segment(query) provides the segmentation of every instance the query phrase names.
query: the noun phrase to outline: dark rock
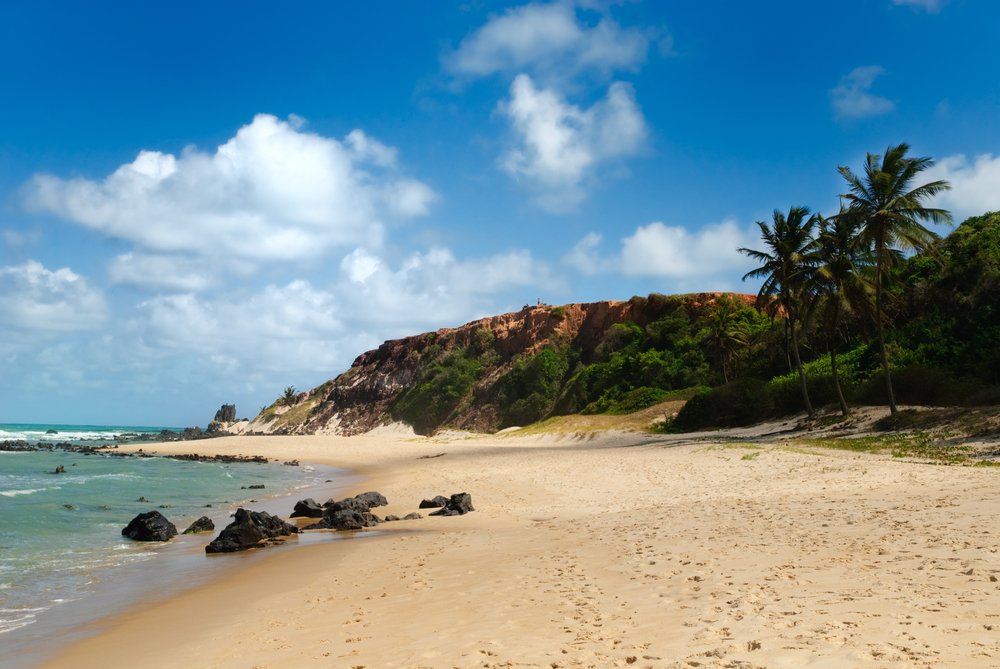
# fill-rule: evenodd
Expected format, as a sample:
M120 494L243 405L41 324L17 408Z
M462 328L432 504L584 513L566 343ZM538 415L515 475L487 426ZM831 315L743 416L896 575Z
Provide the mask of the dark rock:
M412 512L403 517L403 520L413 520L420 519L423 517L420 513L414 512Z
M360 511L348 508L334 510L328 506L321 521L305 527L304 530L321 529L348 530L358 530L378 525L379 519L368 511Z
M122 530L121 534L131 539L139 541L167 541L178 533L175 525L168 520L158 511L153 510L138 515Z
M355 496L355 499L357 499L368 504L369 508L375 507L386 506L388 502L384 495L378 492L370 491Z
M191 524L188 528L183 531L183 534L191 534L207 532L214 530L215 528L214 522L206 516L202 516Z
M445 506L439 510L431 513L432 516L446 516L463 515L474 510L471 500L471 495L464 492L452 495Z
M289 466L296 466L296 467L300 465L300 462L297 460L288 460L283 463L284 465Z
M240 507L234 515L234 521L221 531L219 536L206 546L206 553L219 553L240 551L259 546L272 539L282 536L298 533L298 528L289 524L277 517L264 512L248 511Z
M263 489L265 488L265 484L252 484L248 486L241 486L241 489Z
M449 501L446 497L439 495L431 499L425 499L421 501L418 508L440 508L446 506Z
M385 496L377 492L366 492L351 498L347 498L339 501L335 501L331 499L324 503L323 507L332 512L344 510L350 510L360 512L368 512L372 507L383 506L388 504Z
M317 503L313 498L307 498L296 502L291 517L303 517L318 518L323 516L324 512L324 508Z
M390 515L386 515L383 519L383 522L389 522L398 521L401 519L397 516L392 514L388 514Z
M236 408L235 404L223 404L220 409L216 413L213 422L230 423L235 422L236 418Z

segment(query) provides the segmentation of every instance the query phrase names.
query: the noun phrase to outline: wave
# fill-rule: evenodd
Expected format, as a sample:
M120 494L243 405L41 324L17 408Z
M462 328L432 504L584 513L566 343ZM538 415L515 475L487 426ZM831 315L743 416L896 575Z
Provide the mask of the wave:
M17 489L0 492L0 496L11 497L34 494L40 492L44 492L50 490L57 490L62 488L57 486L50 488Z

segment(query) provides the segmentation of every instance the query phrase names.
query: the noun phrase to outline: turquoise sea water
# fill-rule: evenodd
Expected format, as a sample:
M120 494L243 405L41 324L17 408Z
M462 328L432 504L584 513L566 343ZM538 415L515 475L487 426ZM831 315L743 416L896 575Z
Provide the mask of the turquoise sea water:
M187 580L198 564L214 562L202 552L210 536L188 537L167 544L135 542L122 537L121 530L136 514L156 508L182 531L195 519L206 514L216 523L216 535L239 505L287 516L294 500L275 500L275 496L326 486L339 475L335 470L276 464L199 462L163 458L117 457L60 451L0 452L0 646L19 640L30 642L47 621L59 619L61 611L78 611L77 617L93 617L97 612L85 603L127 583L129 589L167 585L153 576L168 573L184 560L187 566L175 575ZM121 432L159 432L161 428L0 425L0 442L9 434L22 434L31 443L44 440L35 435L56 429L46 440L92 443L96 440L112 441ZM252 489L248 486L263 484L265 489ZM60 465L66 473L52 473ZM340 475L339 485L347 484Z

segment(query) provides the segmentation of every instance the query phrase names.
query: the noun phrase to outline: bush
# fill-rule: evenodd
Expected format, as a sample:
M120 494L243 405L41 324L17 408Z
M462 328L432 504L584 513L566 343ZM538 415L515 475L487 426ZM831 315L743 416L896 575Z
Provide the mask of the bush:
M501 428L516 425L526 425L546 417L551 411L570 367L570 353L568 349L547 348L530 357L518 359L511 368L497 383L497 405Z
M469 394L482 369L478 361L468 358L464 350L459 349L445 356L438 362L427 368L420 382L406 390L393 404L391 411L392 415L409 423L419 433L425 434L431 432L442 424Z
M761 380L745 378L737 380L694 396L683 406L673 422L674 428L686 431L717 427L732 427L748 425L763 421L774 415L774 400L769 385Z

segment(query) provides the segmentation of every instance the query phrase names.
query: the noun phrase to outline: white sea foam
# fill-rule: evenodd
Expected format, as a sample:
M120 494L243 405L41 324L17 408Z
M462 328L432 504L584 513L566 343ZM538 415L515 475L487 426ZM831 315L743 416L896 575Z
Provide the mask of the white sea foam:
M0 492L0 496L11 497L34 494L39 492L43 492L47 490L57 490L61 488L57 486L56 487L48 488L19 489Z

